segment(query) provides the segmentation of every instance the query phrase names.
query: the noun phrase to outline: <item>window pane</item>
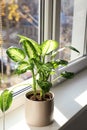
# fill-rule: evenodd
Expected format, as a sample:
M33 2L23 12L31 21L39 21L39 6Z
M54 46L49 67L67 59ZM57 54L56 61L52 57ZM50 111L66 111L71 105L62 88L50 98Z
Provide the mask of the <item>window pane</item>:
M72 32L73 18L73 9L74 5L73 7L74 3L74 0L61 0L61 5L60 20L60 48L62 48L66 45L70 45L71 44L72 36ZM64 50L61 54L60 52L60 57L63 59L69 60L70 58L70 51Z
M4 70L4 79L8 80L4 82L6 82L10 81L12 82L9 82L8 87L9 85L11 86L31 77L31 73L29 72L26 73L21 75L20 78L16 76L12 73L14 70L14 68L15 64L7 58L6 54L5 52L7 48L11 46L15 46L20 47L19 42L18 44L19 38L18 40L17 34L20 34L31 38L35 40L36 41L38 41L38 31L39 11L38 13L39 7L39 0L12 0L7 3L3 0L2 1L1 7L2 11L1 15L2 17L2 25L3 41L3 58L4 66L3 64ZM0 62L2 59L2 57L0 53ZM1 68L1 62L0 64L0 70ZM1 48L0 50L1 52Z
M60 58L70 61L78 58L79 57L83 56L84 52L84 44L85 30L86 14L86 8L87 8L85 4L87 3L87 1L85 0L81 1L83 0L61 0L61 4L60 21L60 48L61 48L67 45L71 45L76 48L80 51L80 52L79 56L76 52L71 51L68 49L63 50L60 54L59 53Z

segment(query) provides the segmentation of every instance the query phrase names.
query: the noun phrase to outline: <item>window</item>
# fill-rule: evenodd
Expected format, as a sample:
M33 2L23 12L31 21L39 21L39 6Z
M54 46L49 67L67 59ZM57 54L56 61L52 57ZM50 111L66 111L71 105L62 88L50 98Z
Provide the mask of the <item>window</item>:
M65 60L71 61L77 59L79 57L83 56L84 54L84 43L85 35L86 19L86 11L87 7L85 5L86 1L84 0L85 1L77 0L78 1L74 0L60 0L62 1L58 2L60 4L57 8L61 7L59 13L59 15L57 11L57 14L58 16L56 16L60 18L58 20L58 18L56 19L59 24L59 27L61 28L56 29L56 33L59 32L59 40L60 44L59 47L62 48L65 46L71 45L75 47L80 51L80 55L79 55L68 50L62 50L64 51L60 52L59 57L62 58L67 59Z
M1 48L0 50L0 77L1 75L2 61L3 63L3 70L4 76L3 74L4 84L4 88L11 86L12 86L25 80L31 77L31 73L29 72L20 76L20 77L16 75L16 77L14 73L13 74L15 64L11 61L8 58L5 52L7 48L11 46L15 46L20 47L19 43L18 42L19 40L17 34L18 34L22 35L27 36L35 40L36 41L38 41L39 37L39 18L40 12L39 14L39 9L40 1L38 0L12 0L7 2L3 0L2 0L1 5L1 10L2 26L3 44L3 55L2 52ZM1 33L1 29L0 31ZM2 86L1 87L2 89Z

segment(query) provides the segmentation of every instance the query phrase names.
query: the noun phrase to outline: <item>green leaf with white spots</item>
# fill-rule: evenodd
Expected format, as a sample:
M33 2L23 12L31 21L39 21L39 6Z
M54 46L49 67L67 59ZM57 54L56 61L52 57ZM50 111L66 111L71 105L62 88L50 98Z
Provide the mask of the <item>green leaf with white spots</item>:
M17 35L20 37L20 41L22 44L26 44L27 43L28 44L30 45L26 45L30 48L27 49L31 48L31 50L29 51L34 50L34 53L38 53L36 54L39 55L41 54L41 49L39 44L35 41L27 37L21 35ZM31 54L33 53L31 52L29 53L28 49L27 51L29 54L28 54L30 58L30 54ZM30 46L31 47L29 47L29 46ZM25 43L25 42L26 42L26 43Z
M47 53L48 54L58 48L59 43L57 41L53 40L47 40L43 42L41 46L42 54L44 57Z
M74 77L74 73L73 72L69 72L65 71L66 72L61 73L61 76L67 79L70 79Z
M10 58L11 59L15 62L18 62L24 60L24 59L26 56L23 50L19 48L15 47L12 47L8 48L6 52L7 54Z
M0 109L3 111L1 112L7 111L10 107L12 103L13 97L12 91L10 91L6 89L6 90L3 91L0 96Z
M27 72L28 70L32 70L32 66L26 61L21 61L23 62L19 62L16 67L16 71L14 71L18 74L21 74Z
M48 81L37 80L37 82L39 86L46 94L47 91L48 93L51 87L52 87L52 83Z

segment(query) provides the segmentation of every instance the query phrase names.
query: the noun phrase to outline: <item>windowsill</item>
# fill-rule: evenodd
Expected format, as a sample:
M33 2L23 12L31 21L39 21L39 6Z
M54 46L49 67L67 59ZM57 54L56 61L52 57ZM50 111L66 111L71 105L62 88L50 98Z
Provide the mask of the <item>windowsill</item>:
M27 125L25 120L24 111L24 105L22 105L9 113L6 116L6 130L20 130L18 129L25 130L56 130L60 127L66 122L78 111L86 104L87 104L87 73L87 69L77 74L73 79L64 81L64 82L58 85L58 87L56 87L52 88L53 93L54 91L55 97L55 106L54 117L54 121L51 125L44 127L39 127L41 128L36 127L32 127ZM0 130L2 130L2 117L0 120ZM18 101L17 102L18 104Z

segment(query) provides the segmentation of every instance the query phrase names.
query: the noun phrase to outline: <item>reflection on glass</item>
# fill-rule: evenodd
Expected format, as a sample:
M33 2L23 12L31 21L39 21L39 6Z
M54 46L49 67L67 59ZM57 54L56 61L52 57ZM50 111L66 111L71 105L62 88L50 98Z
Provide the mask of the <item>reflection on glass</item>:
M71 43L72 37L72 33L73 19L73 12L74 4L74 0L61 0L61 5L60 20L60 48L64 47L66 45L70 45ZM67 60L70 60L70 50L65 50L59 54L60 58Z

